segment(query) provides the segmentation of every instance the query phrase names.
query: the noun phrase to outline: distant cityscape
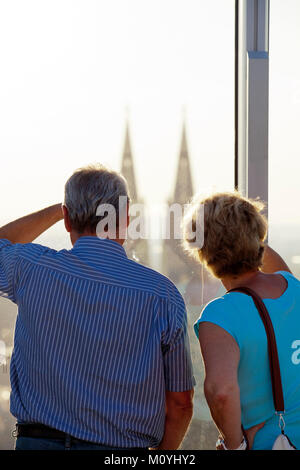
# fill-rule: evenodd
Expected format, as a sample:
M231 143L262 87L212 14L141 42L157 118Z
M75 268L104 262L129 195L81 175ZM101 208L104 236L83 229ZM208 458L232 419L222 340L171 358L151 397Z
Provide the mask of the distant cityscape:
M126 249L128 256L156 269L158 268L175 283L185 299L188 313L189 333L194 371L197 384L195 391L195 407L194 416L188 433L182 445L182 449L214 449L217 436L217 431L212 421L203 393L203 386L204 371L198 342L193 330L193 325L199 316L204 305L214 298L225 293L221 283L215 279L206 271L202 272L200 265L185 254L178 240L172 238L168 240L142 240L126 242ZM9 410L10 385L9 378L9 366L13 345L14 326L17 313L17 307L6 299L0 299L0 340L6 344L6 364L0 365L0 450L13 449L14 445L14 439L11 434L15 425L15 418L10 415ZM286 261L296 276L300 278L300 226L291 226L271 225L270 230L270 243ZM184 204L192 198L194 191L186 134L185 124L183 124L180 148L178 158L177 172L174 190L168 203L175 203ZM127 122L122 160L121 171L128 182L132 201L138 203L143 202L139 196L138 187L135 176L134 161L131 148L130 130ZM70 244L67 234L62 231L57 231L55 235L44 235L37 240L56 249L69 248Z

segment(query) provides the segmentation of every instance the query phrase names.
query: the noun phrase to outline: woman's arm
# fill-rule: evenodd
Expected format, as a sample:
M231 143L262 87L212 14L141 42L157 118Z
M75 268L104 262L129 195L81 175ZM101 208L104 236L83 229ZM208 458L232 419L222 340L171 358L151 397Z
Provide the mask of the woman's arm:
M233 449L238 448L243 439L243 435L241 425L241 418L240 395L237 377L237 373L240 355L239 348L233 337L222 328L212 323L205 322L200 324L199 329L199 337L200 345L205 367L204 393L213 419L225 442L226 448Z
M205 367L205 373L204 392L212 417L224 440L225 444L228 449L235 449L239 447L243 439L241 416L240 394L237 375L240 353L238 345L232 336L219 326L209 322L202 322L199 327L199 338L201 350ZM256 432L263 427L264 423L261 423L245 431L249 444L249 448L252 448L253 443Z
M274 273L278 271L284 271L291 272L289 268L285 262L278 253L271 248L267 245L266 244L264 253L262 271L269 274Z

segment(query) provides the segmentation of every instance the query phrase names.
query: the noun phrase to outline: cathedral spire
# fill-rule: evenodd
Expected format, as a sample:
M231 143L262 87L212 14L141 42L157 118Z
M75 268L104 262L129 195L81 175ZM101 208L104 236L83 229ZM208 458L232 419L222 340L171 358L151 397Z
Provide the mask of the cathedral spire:
M187 203L193 196L194 192L192 175L189 155L187 141L185 120L184 119L182 130L181 143L179 155L176 178L174 194L173 198L175 203L183 204Z
M137 203L138 197L136 181L134 167L134 163L133 159L131 143L129 126L129 122L128 117L126 121L125 137L122 160L121 168L121 172L127 181L129 189L129 193L132 201Z
M125 137L124 142L122 159L121 166L121 172L127 181L131 202L134 204L143 204L143 199L138 195L135 173L134 166L134 162L131 143L128 114L127 116L125 130ZM130 259L139 260L142 264L149 265L149 261L148 244L147 240L143 239L139 239L135 240L128 238L126 242L126 250L127 254Z
M162 266L162 272L174 282L177 283L186 283L191 277L191 273L198 272L199 264L190 257L187 256L182 247L181 240L174 238L174 218L169 218L168 221L170 228L170 238L165 240L164 245ZM169 201L169 205L176 203L181 205L188 204L194 194L192 175L187 140L185 119L184 117L183 121L181 138L175 183L173 194Z

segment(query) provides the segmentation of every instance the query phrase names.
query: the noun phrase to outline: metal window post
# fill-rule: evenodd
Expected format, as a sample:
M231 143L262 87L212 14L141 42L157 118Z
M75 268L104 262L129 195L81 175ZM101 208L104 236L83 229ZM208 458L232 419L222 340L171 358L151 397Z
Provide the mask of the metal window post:
M236 84L235 109L236 117L235 182L236 188L245 196L254 198L258 196L268 203L268 125L269 103L269 0L236 0Z

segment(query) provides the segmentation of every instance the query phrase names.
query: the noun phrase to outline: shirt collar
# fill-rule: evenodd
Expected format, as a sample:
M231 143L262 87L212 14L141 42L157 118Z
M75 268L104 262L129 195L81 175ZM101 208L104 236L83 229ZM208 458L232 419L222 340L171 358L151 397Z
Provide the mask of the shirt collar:
M125 258L127 258L127 255L122 245L115 241L107 239L103 239L96 236L83 236L78 238L73 247L72 251L78 255L83 254L81 255L92 253L97 255L106 256L115 256Z

